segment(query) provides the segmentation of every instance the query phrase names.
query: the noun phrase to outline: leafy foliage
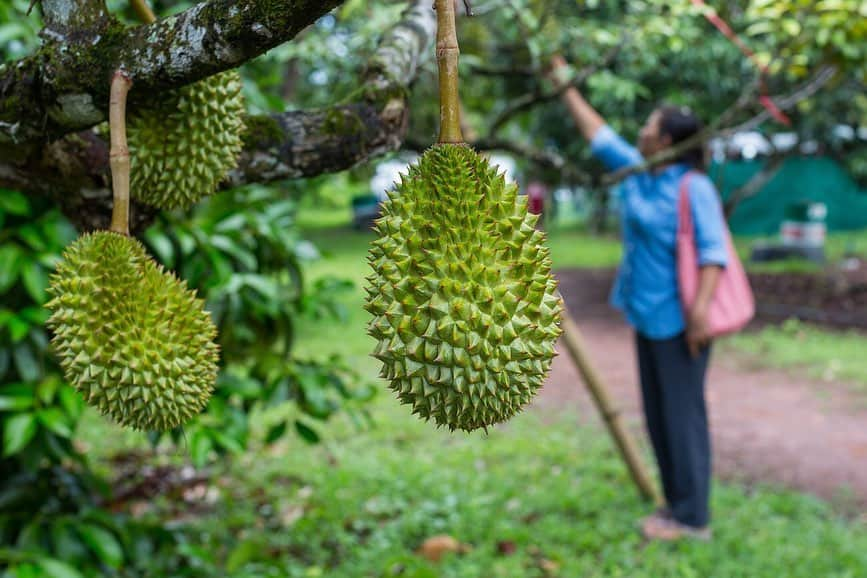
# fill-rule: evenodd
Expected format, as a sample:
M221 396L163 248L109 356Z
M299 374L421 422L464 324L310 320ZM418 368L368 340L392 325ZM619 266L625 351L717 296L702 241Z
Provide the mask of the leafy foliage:
M225 353L218 387L206 412L185 428L166 433L199 467L210 463L218 455L243 452L250 443L250 418L258 409L283 407L290 401L298 410L271 426L264 440L271 445L288 434L313 443L320 439L319 424L341 410L350 411L360 426L367 417L363 406L373 393L371 386L359 386L359 375L335 356L301 360L292 355L293 329L297 316L328 317L338 313L333 301L351 285L330 277L307 289L302 280L302 258L314 258L316 249L298 237L293 225L294 202L279 198L280 192L265 188L219 194L186 215L167 214L145 236L152 253L185 278L204 297L216 323L221 327L221 345ZM0 191L0 362L0 511L0 544L14 544L17 576L39 575L79 576L77 568L116 568L128 558L132 567L148 557L144 552L177 546L182 534L160 528L161 520L132 520L124 514L111 514L100 505L113 495L108 481L93 473L89 459L73 441L85 406L79 395L64 381L49 348L44 325L47 280L64 247L77 233L50 203L39 203L14 191Z

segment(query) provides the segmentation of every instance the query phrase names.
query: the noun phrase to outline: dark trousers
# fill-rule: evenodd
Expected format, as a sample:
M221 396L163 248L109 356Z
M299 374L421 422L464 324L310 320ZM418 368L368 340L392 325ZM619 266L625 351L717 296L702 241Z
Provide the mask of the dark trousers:
M710 437L704 391L705 376L711 349L706 347L697 358L690 355L684 334L671 339L659 340L650 339L637 334L637 347L643 403L646 423L659 468L665 497L674 519L683 524L695 527L703 527L709 523L709 505L711 474L711 456Z

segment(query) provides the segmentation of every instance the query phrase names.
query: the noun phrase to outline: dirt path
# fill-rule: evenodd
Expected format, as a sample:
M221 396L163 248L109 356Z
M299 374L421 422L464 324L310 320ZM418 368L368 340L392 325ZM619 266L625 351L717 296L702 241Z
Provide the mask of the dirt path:
M708 382L708 400L713 438L715 472L718 477L746 482L767 482L812 493L826 499L837 501L845 500L867 513L867 409L842 387L829 391L829 385L782 371L747 368L731 357L724 357L717 352L713 359ZM561 273L561 288L589 348L595 365L637 432L644 441L632 333L604 303L607 281L586 273ZM564 353L555 360L551 375L535 404L539 410L579 406L581 419L599 420L576 371Z

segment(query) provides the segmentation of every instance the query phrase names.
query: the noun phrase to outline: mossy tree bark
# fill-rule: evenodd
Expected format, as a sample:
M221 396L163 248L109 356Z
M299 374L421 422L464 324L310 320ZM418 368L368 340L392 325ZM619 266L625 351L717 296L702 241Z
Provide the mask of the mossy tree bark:
M102 0L47 0L42 7L49 26L42 31L44 45L36 54L0 68L0 145L12 142L22 146L45 137L57 137L90 127L106 119L111 78L116 70L124 70L136 85L142 97L185 85L237 66L293 38L302 30L340 4L344 0L212 0L201 3L177 15L144 26L124 27L106 12ZM131 105L138 99L131 97Z
M90 11L89 27L76 19L75 40L70 36L68 5L103 5L101 0L45 0L45 6L63 4L51 18L55 25L50 34L63 42L72 42L71 48L62 50L51 41L35 56L0 68L0 186L53 197L81 229L106 228L112 211L107 143L89 128L105 119L112 69L103 83L95 78L113 65L100 63L77 79L57 80L55 59L61 51L80 71L93 52L88 48L76 48L79 37L86 45L97 37L113 39L96 41L95 46L104 46L136 84L130 95L130 106L155 91L180 86L221 70L229 69L286 40L341 1L319 2L230 2L219 0L203 3L173 18L128 30L119 30L101 9ZM379 46L359 78L360 89L346 101L330 108L248 118L245 145L238 167L228 177L223 187L307 177L341 170L400 147L407 128L408 90L424 60L430 56L436 23L430 0L412 0L398 23L383 34ZM154 211L132 202L129 227L135 232L152 221ZM57 105L57 93L42 86L48 80L69 98ZM281 13L262 28L271 9Z

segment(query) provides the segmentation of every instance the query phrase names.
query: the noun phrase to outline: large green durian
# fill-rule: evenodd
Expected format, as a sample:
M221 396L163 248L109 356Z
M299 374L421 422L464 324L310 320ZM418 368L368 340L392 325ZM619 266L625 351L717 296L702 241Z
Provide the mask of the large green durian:
M517 185L507 185L503 176L468 146L441 144L429 149L398 184L382 208L382 216L375 225L380 236L373 243L368 258L374 272L369 278L367 309L373 316L367 329L378 341L373 355L383 363L382 374L402 402L411 405L415 414L449 428L470 431L505 421L523 408L542 384L555 354L554 345L561 331L559 321L562 308L543 234L534 227L538 217L526 211L526 197L517 195Z
M58 356L66 378L83 396L88 403L120 424L141 430L168 430L181 425L204 408L212 392L217 374L218 346L213 342L217 331L202 303L186 285L151 259L139 241L113 232L103 231L83 235L67 248L48 287L52 298L46 305L52 312L47 325L53 330L52 347Z
M218 74L158 97L154 105L146 108L132 110L128 117L127 134L131 160L131 195L144 203L164 209L189 206L215 191L218 185L235 165L242 147L243 117L245 110L238 71L233 70Z

